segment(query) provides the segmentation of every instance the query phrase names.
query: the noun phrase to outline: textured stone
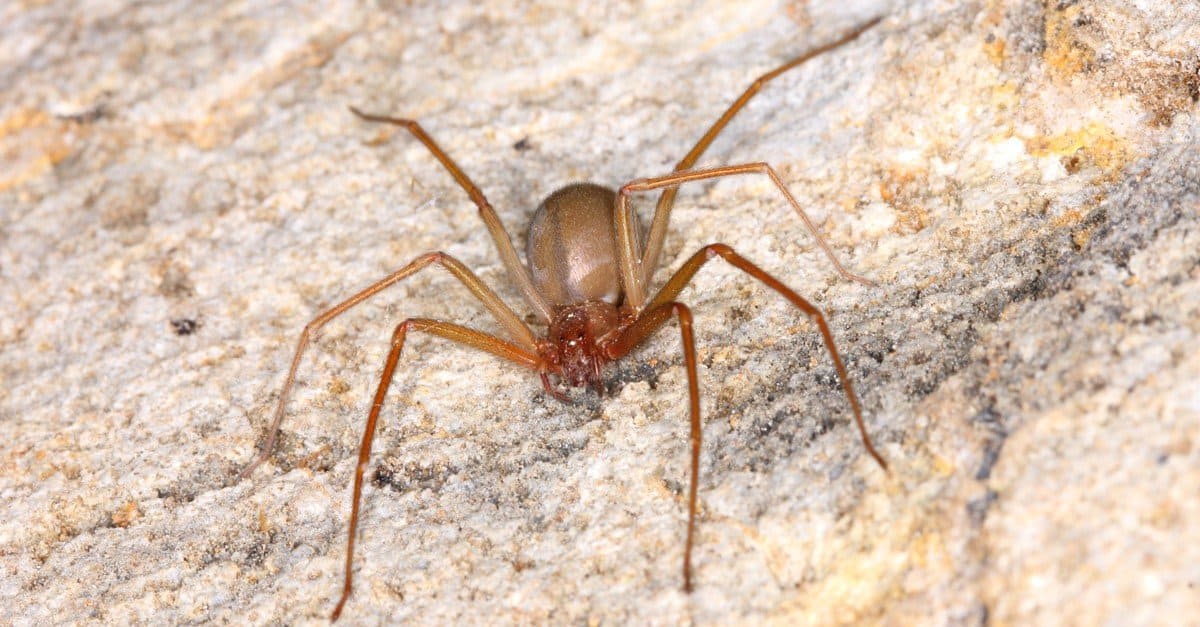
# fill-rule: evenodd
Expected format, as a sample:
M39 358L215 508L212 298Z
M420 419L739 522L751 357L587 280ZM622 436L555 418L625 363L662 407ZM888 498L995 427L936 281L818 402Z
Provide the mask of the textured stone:
M877 14L887 18L861 38L771 82L701 159L701 166L764 160L773 164L847 266L879 281L878 289L842 280L768 181L749 177L692 185L681 192L659 279L706 242L728 242L825 310L891 474L865 456L831 363L811 322L736 270L711 263L682 296L696 312L705 426L695 593L679 590L688 475L685 377L674 324L610 372L609 395L565 405L545 396L536 378L494 359L428 339L411 340L384 413L368 487L347 621L424 623L767 624L1163 624L1200 612L1200 357L1200 290L1199 11L1193 3L728 3L712 1L579 9L572 3L429 2L365 9L352 3L197 6L46 2L10 6L0 27L0 409L0 598L14 624L323 621L340 593L351 480L362 426L393 326L409 316L432 316L498 332L487 312L444 272L423 273L329 325L306 357L277 454L248 480L235 480L262 438L299 331L313 315L425 251L444 250L463 260L524 314L472 204L425 150L403 132L354 119L345 106L419 118L487 194L521 249L524 225L542 196L575 179L611 184L666 172L753 77Z

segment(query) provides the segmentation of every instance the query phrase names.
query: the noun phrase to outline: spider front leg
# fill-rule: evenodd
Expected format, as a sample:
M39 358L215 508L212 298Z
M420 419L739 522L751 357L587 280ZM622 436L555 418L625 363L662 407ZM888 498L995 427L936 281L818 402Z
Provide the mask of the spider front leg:
M688 306L678 302L666 302L647 309L606 348L606 356L611 360L619 359L641 344L663 324L673 313L678 318L688 380L691 456L691 473L688 500L688 523L686 535L683 566L684 590L689 593L693 590L691 559L696 518L700 452L702 441L698 379L692 315Z
M299 339L262 451L238 476L239 481L248 476L272 454L286 406L290 391L294 384L299 364L312 336L329 321L394 284L435 263L442 265L466 286L470 292L486 306L506 330L528 351L536 353L536 340L532 332L506 304L472 272L456 259L444 253L434 252L422 255L399 270L378 281L316 317L306 325Z
M491 335L452 323L428 319L410 318L396 327L391 340L391 347L372 404L366 425L364 429L354 479L351 514L349 524L345 565L343 592L331 616L331 621L337 620L352 590L352 568L355 537L360 514L360 505L364 473L369 460L378 418L391 382L409 330L424 332L495 355L529 369L538 371L544 368L543 360L535 353Z

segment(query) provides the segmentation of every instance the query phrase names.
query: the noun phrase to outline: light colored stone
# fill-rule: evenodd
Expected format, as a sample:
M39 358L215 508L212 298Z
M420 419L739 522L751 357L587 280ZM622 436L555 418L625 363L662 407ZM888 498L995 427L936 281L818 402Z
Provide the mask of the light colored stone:
M825 310L891 474L866 457L814 325L740 273L714 264L682 296L696 311L705 424L695 593L679 591L688 471L685 378L674 324L612 370L612 395L567 406L545 397L536 378L496 360L425 339L411 341L385 411L366 501L347 622L678 624L1163 624L1200 612L1200 357L1200 157L1197 153L1200 13L1192 3L731 3L698 1L577 9L571 4L440 2L365 9L353 3L201 6L45 3L10 6L0 30L0 410L0 598L14 624L231 622L256 624L324 621L340 591L351 478L363 422L393 326L408 316L439 317L498 331L488 314L445 274L421 275L330 325L307 356L276 455L248 481L234 479L261 439L299 331L313 315L428 249L455 254L525 313L466 195L415 140L350 116L345 105L419 118L487 194L521 248L521 228L542 196L573 179L614 184L667 171L755 75L878 14L885 21L856 41L770 83L701 160L701 165L771 161L847 266L881 282L877 289L841 280L768 181L745 177L692 186L681 193L660 279L702 244L726 241ZM198 322L191 335L179 335L171 320Z

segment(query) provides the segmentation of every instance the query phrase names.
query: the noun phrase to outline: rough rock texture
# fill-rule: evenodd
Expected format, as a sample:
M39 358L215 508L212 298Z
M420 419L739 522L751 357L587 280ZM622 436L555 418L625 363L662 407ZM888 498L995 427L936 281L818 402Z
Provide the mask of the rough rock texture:
M1200 614L1200 283L1200 10L1194 2L712 2L574 9L575 3L420 2L365 8L352 3L144 4L8 3L0 15L0 322L0 601L13 624L222 622L283 624L324 621L340 592L351 477L362 424L393 326L408 316L435 316L498 331L490 316L445 272L423 273L329 325L306 358L276 456L246 481L235 478L262 440L299 330L318 312L428 249L455 254L525 313L466 195L415 140L351 117L345 105L419 118L487 194L516 238L541 196L572 179L612 183L667 172L752 77L876 14L887 18L861 38L771 82L700 163L773 162L846 265L879 281L878 289L840 279L768 180L745 176L683 190L664 255L669 269L706 242L725 241L809 297L827 313L890 475L865 456L832 367L811 322L746 277L714 262L684 294L697 318L705 435L695 593L679 591L688 470L685 377L674 325L610 371L609 395L565 405L546 396L535 378L495 359L424 338L412 340L387 404L368 486L348 622L438 624L1164 624Z

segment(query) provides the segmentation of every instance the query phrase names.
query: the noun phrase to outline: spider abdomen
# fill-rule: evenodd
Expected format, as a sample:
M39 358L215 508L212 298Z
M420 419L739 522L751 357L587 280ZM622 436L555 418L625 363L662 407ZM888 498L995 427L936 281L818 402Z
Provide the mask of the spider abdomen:
M616 204L616 193L607 187L590 183L574 183L556 190L540 204L531 221L527 236L527 261L536 290L554 307L573 305L588 301L604 301L613 305L619 304L624 292L617 262L617 237L613 216Z

